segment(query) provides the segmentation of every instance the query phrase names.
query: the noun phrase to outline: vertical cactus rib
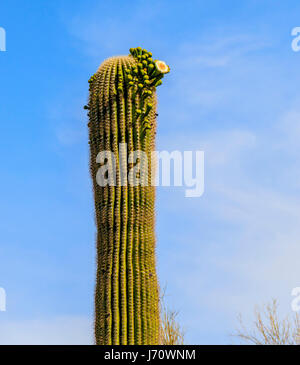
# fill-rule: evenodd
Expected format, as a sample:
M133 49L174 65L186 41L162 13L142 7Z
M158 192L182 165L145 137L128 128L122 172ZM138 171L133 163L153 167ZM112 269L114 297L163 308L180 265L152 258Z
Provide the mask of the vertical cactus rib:
M97 245L97 278L95 292L95 309L96 313L95 320L95 338L102 342L103 340L104 329L103 328L103 319L102 312L98 310L104 305L104 298L103 294L104 292L100 273L103 262L102 260L104 257L102 246ZM89 114L90 123L89 121L90 135L90 147L91 159L95 160L96 158L95 140L101 142L98 131L101 131L94 126L97 124L98 116L98 112L97 103L94 103L93 98L90 96L94 95L93 84L90 87L90 94L89 103L90 107ZM97 233L97 244L100 240L102 227L98 224L100 223L100 210L96 208L96 221L99 226L99 229ZM94 195L95 201L100 200L101 202L101 196L99 196L99 187L94 183ZM91 175L95 181L96 172L94 164L90 164ZM101 205L100 201L98 204Z
M99 188L102 190L103 196L102 195L103 203L100 211L101 217L101 229L103 233L101 240L98 244L103 246L104 256L103 258L104 266L102 278L104 289L103 298L104 296L104 306L98 309L102 312L103 320L103 326L104 330L103 339L103 343L110 343L110 330L111 332L110 319L111 314L110 311L110 301L111 299L110 290L108 290L108 286L109 280L108 276L110 275L109 268L110 261L108 256L109 252L109 240L107 223L108 196L108 186ZM103 74L100 82L99 107L99 116L100 118L98 122L103 133L102 140L103 149L105 150L107 146L105 139L105 113L105 102L104 98L105 92L105 83L106 75L109 71L108 65L105 65Z
M147 186L145 186L145 193L143 203L145 214L144 224L145 234L145 269L145 273L146 285L149 290L147 290L147 306L146 310L147 318L146 317L148 330L147 333L147 342L152 344L155 342L153 336L153 316L151 316L152 305L151 300L151 292L153 289L151 285L151 266L149 262L149 258L151 254L151 242L149 239L149 226L152 230L152 226L151 217L149 214L148 205L148 201L150 197L152 187L149 180L151 177L151 151L149 147L149 140L150 130L146 130L143 142L143 150L147 152L148 163L147 170Z
M126 274L127 270L126 259L127 235L127 223L128 215L127 206L128 202L127 187L127 183L126 179L127 175L127 161L126 157L127 153L124 149L126 142L126 126L124 89L123 93L119 93L119 100L118 113L120 141L119 151L120 161L121 187L120 186L121 194L121 231L120 254L120 293L121 315L121 344L127 344L127 287ZM124 79L123 66L122 60L119 58L118 65L118 69L119 81Z
M160 85L164 74L169 72L169 68L163 61L153 61L151 53L138 47L130 50L131 55L111 58L103 62L95 75L90 78L90 93L87 107L89 119L90 171L92 177L95 205L95 216L97 227L97 268L95 294L95 342L100 345L157 344L160 319L159 311L158 283L156 274L155 239L155 216L154 212L155 188L151 186L152 172L151 152L155 147L156 119L156 87ZM97 161L98 154L104 151L112 152L114 160L107 158L104 163L108 169L108 185L98 186L97 175L100 166ZM132 153L138 153L139 176L132 176L134 161L127 160ZM143 153L147 155L147 160L142 159ZM140 183L136 184L135 178L139 178Z
M103 102L103 95L105 75L107 71L107 67L103 67L97 75L97 82L92 84L90 88L89 111L90 123L89 121L90 135L91 161L90 167L93 179L94 193L96 208L96 213L97 225L99 228L97 234L97 282L95 294L95 334L96 344L103 344L106 342L105 337L106 330L105 311L106 299L105 280L105 276L107 265L107 244L105 238L107 237L105 224L103 224L106 219L104 219L105 195L103 192L103 188L96 183L96 165L95 163L98 150L104 150L104 126L99 121L104 119L102 106Z
M134 289L133 266L133 234L135 218L134 199L134 189L132 184L128 184L128 210L127 233L127 245L126 249L127 261L127 271L126 273L127 285L128 321L128 344L131 345L135 344L135 340L134 305ZM132 90L130 87L128 91L128 96L125 100L126 104L126 118L127 122L126 125L127 145L128 155L134 151L133 140L133 130L132 95ZM124 66L129 68L130 62ZM128 173L128 166L125 172Z
M140 185L134 186L135 206L134 205L135 213L134 231L133 256L134 278L134 300L135 322L135 344L142 345L142 337L141 306L141 291L140 254L139 250L140 242ZM134 152L140 152L139 129L139 121L135 110L139 108L139 98L137 94L133 103L133 112L134 118L133 122L134 134ZM136 154L139 156L139 153Z
M148 159L142 161L144 163L141 167L141 177L144 186L141 190L141 215L142 223L141 248L142 266L142 278L143 282L142 286L143 290L142 304L143 318L143 344L152 344L153 340L152 335L153 319L150 314L151 310L151 284L149 278L150 273L149 260L150 247L149 246L149 225L151 225L151 221L148 213L147 204L149 197L149 189L151 189L151 185L149 182L151 163L151 151L149 148L149 143L150 129L143 129L141 137L142 150ZM147 102L151 102L151 96L143 100L143 101L140 107L143 111L145 113Z
M113 256L112 279L112 297L113 319L112 325L113 327L113 339L112 343L115 345L120 345L120 317L119 294L119 271L120 267L119 263L120 247L120 193L121 195L120 186L120 178L119 169L116 169L116 185L114 188L114 205L113 224L112 222L113 229L112 233L113 239ZM119 166L118 139L119 128L118 107L118 102L115 84L117 71L117 63L113 63L111 67L111 75L109 88L110 98L109 97L111 115L110 119L111 135L111 147L110 149L114 154L117 166Z
M155 241L155 208L154 204L155 200L155 188L149 184L149 196L147 200L147 210L148 218L150 223L148 226L149 238L149 249L148 264L150 268L156 268ZM151 340L153 344L157 344L159 335L159 324L160 326L159 317L159 294L158 283L156 271L157 270L149 271L150 287L152 288L151 295L151 309L148 311L154 310L152 315L154 319L152 322ZM150 141L149 142L151 151L155 151L155 142L156 120L156 112L157 106L156 95L154 95L152 101L153 107L150 111L149 116L152 132L149 137ZM150 158L149 175L150 173L149 180L150 182L152 178L152 162Z
M112 183L105 187L106 192L108 192L108 197L107 204L104 209L106 214L107 223L106 224L108 245L107 250L107 264L106 287L106 342L109 346L113 344L113 335L112 331L113 325L113 310L115 306L112 283L113 273L113 259L114 247L113 236L114 214L115 188ZM111 151L111 124L109 90L110 92L110 79L112 71L112 67L109 68L106 74L104 86L104 106L103 104L104 112L105 147L105 151ZM110 169L112 169L110 158L107 163ZM112 177L109 175L109 182L111 182Z

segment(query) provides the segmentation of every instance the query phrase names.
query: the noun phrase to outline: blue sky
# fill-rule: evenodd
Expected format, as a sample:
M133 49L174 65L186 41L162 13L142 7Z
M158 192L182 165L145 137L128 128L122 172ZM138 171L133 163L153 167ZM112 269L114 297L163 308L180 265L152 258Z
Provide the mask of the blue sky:
M159 91L158 150L205 150L205 194L200 198L184 198L184 188L157 188L157 256L161 287L167 286L167 304L179 312L179 319L186 331L186 342L192 344L225 344L234 342L230 335L237 325L236 316L240 312L250 321L254 305L264 303L274 297L279 299L283 314L291 313L291 289L300 285L300 224L300 123L300 77L299 70L300 54L291 50L291 30L300 24L300 5L298 1L251 0L173 1L62 1L12 0L0 5L0 27L5 28L7 36L7 52L0 52L1 87L0 92L1 125L0 166L1 199L0 224L0 284L7 292L7 312L0 312L0 343L74 344L92 343L93 296L95 269L95 232L92 195L88 167L87 119L82 107L86 102L88 89L87 81L106 57L127 53L130 47L141 46L152 51L155 57L166 61L172 69Z

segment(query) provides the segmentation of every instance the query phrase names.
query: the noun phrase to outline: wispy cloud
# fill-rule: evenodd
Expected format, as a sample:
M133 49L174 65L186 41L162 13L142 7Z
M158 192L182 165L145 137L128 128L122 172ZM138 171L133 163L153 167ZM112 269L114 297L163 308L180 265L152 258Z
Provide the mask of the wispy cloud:
M215 34L203 34L201 38L195 39L191 42L184 43L180 45L179 52L185 55L184 62L181 67L198 67L196 69L224 67L237 60L243 57L260 50L269 48L273 43L269 40L262 40L261 37L256 37L247 33L235 35L226 34L226 30L222 29L223 32L219 31L219 37Z
M97 3L93 10L79 15L74 16L65 20L70 34L78 41L76 43L83 53L92 58L97 58L112 54L116 54L116 52L123 52L127 53L130 47L141 44L147 47L147 44L160 44L159 36L155 31L153 25L164 13L161 11L165 8L164 4L152 2L148 4L144 2L134 2L130 4L130 12L128 13L127 4L124 3L124 10L120 4L111 4Z
M1 345L88 345L93 344L93 335L92 320L84 317L67 317L65 316L46 319L10 321L1 321L0 342Z

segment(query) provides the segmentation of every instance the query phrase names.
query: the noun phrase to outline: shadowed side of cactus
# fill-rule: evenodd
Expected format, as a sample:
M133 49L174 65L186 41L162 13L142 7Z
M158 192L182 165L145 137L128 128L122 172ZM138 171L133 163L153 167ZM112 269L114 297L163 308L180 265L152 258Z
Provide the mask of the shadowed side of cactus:
M96 73L90 80L90 95L87 107L89 119L90 167L93 183L97 230L97 275L95 295L95 344L109 345L114 344L158 344L160 320L159 313L159 292L156 272L155 243L155 214L154 209L155 189L152 183L154 169L151 154L155 147L156 121L156 87L160 85L164 74L169 72L169 68L163 61L153 61L151 53L138 47L130 50L130 56L113 57L104 61ZM115 171L114 175L107 173L107 184L99 184L98 173L105 163L108 171ZM114 159L98 159L101 151L113 152ZM143 154L148 159L142 159ZM139 172L135 172L138 165Z

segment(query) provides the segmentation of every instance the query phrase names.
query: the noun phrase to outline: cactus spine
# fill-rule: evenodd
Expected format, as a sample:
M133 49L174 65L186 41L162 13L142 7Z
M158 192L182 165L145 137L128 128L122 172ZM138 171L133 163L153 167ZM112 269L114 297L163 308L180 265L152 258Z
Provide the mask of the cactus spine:
M110 58L103 62L96 74L91 77L89 101L87 106L89 118L90 169L93 182L97 230L97 275L95 295L95 343L105 345L158 344L159 327L160 325L158 284L155 265L155 214L154 210L155 190L151 183L153 176L151 153L155 147L156 121L156 87L160 85L164 74L169 72L169 68L163 61L153 61L151 53L138 47L130 50L131 55ZM96 178L100 167L96 160L100 151L112 151L117 165L115 176L108 176L108 185L100 186ZM134 150L146 153L148 164L140 158L140 184L134 184L133 163L128 158ZM107 159L108 168L113 168L111 159Z

